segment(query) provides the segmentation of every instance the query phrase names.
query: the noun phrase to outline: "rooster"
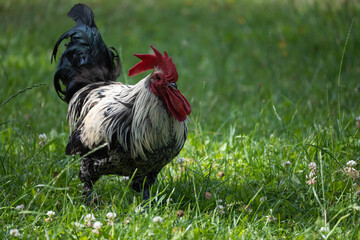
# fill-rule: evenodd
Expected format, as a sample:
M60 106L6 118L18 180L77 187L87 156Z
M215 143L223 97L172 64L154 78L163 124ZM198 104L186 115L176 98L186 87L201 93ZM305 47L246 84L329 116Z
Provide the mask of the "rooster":
M70 134L66 150L66 155L78 155L82 156L79 176L84 185L82 190L87 200L90 196L95 182L103 175L113 174L132 177L131 187L135 190L143 193L143 199L148 201L150 194L150 187L155 181L160 170L177 156L183 147L187 137L187 123L191 108L190 104L177 88L178 73L175 64L165 51L162 55L156 48L151 45L154 54L133 54L142 60L129 70L129 76L133 76L149 70L154 70L149 75L134 85L128 85L115 81L120 74L121 64L116 50L105 45L95 24L93 11L84 4L77 4L67 14L76 22L76 26L63 34L55 44L52 56L52 60L56 59L57 51L60 44L64 39L70 38L65 50L59 60L54 77L54 87L60 98L68 104L67 120L69 124Z

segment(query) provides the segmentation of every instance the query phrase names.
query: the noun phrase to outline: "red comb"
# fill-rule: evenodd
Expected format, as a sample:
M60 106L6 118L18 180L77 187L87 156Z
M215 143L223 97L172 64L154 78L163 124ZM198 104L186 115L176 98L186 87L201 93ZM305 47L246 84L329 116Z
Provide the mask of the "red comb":
M167 80L171 78L175 81L174 82L178 80L178 75L175 64L172 61L171 57L168 57L168 55L165 50L163 55L155 48L151 45L151 47L156 55L150 54L134 54L134 57L135 56L142 60L129 70L129 76L134 76L148 70L154 69L155 67L161 69L164 73Z

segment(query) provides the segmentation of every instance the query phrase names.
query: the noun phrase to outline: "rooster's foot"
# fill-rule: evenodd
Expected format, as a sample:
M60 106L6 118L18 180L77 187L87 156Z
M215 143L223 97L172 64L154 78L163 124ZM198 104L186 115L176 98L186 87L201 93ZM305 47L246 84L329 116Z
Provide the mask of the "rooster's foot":
M86 203L87 205L92 203L93 201L93 197L91 196L93 196L92 192L93 188L92 186L88 184L84 184L83 191L84 201L85 205Z
M143 200L142 207L147 208L148 208L148 204L150 199L150 193L149 188L146 188L146 186L143 190Z

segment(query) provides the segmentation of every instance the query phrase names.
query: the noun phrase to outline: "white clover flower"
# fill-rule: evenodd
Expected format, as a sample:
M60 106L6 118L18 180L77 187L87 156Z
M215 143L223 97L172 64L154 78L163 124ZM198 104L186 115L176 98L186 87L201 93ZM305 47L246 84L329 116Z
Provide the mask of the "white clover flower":
M121 176L121 181L128 181L130 179L129 176L123 176L122 178Z
M73 223L76 228L79 229L83 228L84 226L84 225L78 222L75 222Z
M224 208L224 206L222 205L218 205L219 210L223 210Z
M223 214L224 212L224 206L223 205L219 205L217 206L219 214Z
M135 213L140 213L145 211L145 208L141 207L143 206L139 206L135 208Z
M94 221L93 227L94 229L98 229L99 230L101 228L102 224L101 222L97 221L95 223Z
M316 183L316 177L317 179L316 172L316 163L314 162L312 162L308 165L310 169L310 171L309 175L306 175L306 178L309 179L305 182L309 185L312 185Z
M92 232L96 234L99 234L100 232L100 228L101 230L102 223L98 221L96 221L95 223L94 221Z
M39 135L39 140L47 140L47 137L45 133Z
M84 219L86 222L90 221L95 220L95 218L93 214L87 214L84 218Z
M287 161L283 163L282 164L283 167L287 167L291 165L291 162L289 161Z
M55 216L55 212L53 211L49 211L48 210L47 215L51 218Z
M22 204L17 206L16 205L16 210L22 211L23 209L24 211L24 205Z
M320 232L324 232L325 233L329 232L329 228L327 227L321 227L320 230Z
M153 218L153 222L156 223L162 223L163 221L163 219L159 216L157 216Z
M356 180L357 179L360 177L359 171L351 167L345 167L343 170L346 176L347 175L349 177L350 177Z
M352 160L351 160L347 162L347 166L352 167L356 166L357 165L356 161Z
M311 177L306 175L306 178L310 180L306 181L306 182L308 185L312 185L316 183L316 180L317 176Z
M277 219L272 213L273 211L274 210L270 209L270 215L267 215L266 218L266 222L270 222L278 220Z
M48 211L47 214L49 217L50 218L46 218L45 221L48 222L52 222L54 220L55 212L53 211Z
M260 200L261 203L267 200L267 197L265 196L263 197L261 197Z
M273 215L267 215L266 218L266 222L272 222L277 220L277 218Z
M47 137L45 133L41 134L39 136L39 142L40 140L39 144L41 145L45 145L47 141Z
M316 163L314 162L312 162L308 165L310 169L316 169Z
M223 201L224 200L220 199L216 202L221 203L223 203Z
M93 214L88 214L84 217L84 221L85 221L87 226L89 227L92 226L92 221L96 219L95 218Z
M309 175L307 176L310 178L316 177L316 172L314 171L310 171Z
M10 235L15 237L19 237L20 235L20 233L18 229L11 229L10 231Z
M116 215L116 213L110 212L106 214L106 215L108 219L113 221L115 219Z
M176 160L176 163L180 164L185 162L185 159L180 157Z

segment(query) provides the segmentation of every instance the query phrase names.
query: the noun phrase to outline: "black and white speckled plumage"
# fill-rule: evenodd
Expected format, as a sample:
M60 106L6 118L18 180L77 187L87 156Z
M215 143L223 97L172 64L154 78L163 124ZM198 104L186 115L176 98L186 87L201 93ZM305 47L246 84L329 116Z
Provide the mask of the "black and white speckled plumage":
M131 176L136 170L134 189L140 190L137 185L142 183L146 177L155 177L165 165L178 155L184 144L187 136L187 121L179 122L171 115L162 101L150 91L148 86L152 73L137 84L132 86L116 82L112 83L96 84L89 85L78 91L70 101L68 109L68 118L71 134L66 150L66 154L78 154L83 155L95 148L105 143L105 147L92 154L83 161L80 173L81 180L91 186L101 175L112 174Z
M172 77L167 73L163 73L161 69L154 67L155 71L135 85L126 85L115 81L120 72L121 65L115 50L111 51L104 43L95 24L93 11L84 4L76 4L67 15L78 23L75 27L63 34L56 43L53 52L53 58L55 59L59 44L66 38L70 38L70 42L66 45L66 49L62 55L58 64L58 69L54 76L54 86L60 98L69 104L67 117L70 129L70 135L65 154L84 156L80 168L80 178L84 185L85 194L90 193L93 185L102 175L113 174L131 176L135 173L131 187L140 192L144 183L144 199L148 198L149 187L154 183L157 175L163 167L176 157L182 148L187 137L187 120L179 121L170 112L164 101L150 90L149 84L154 85L154 74L165 74L167 78ZM181 97L176 87L177 74L175 66L167 55L163 58L159 52L158 59L165 59L167 65L176 75L176 79L170 82L173 89L171 93ZM100 149L96 149L100 146L105 146ZM94 149L98 150L89 154Z

